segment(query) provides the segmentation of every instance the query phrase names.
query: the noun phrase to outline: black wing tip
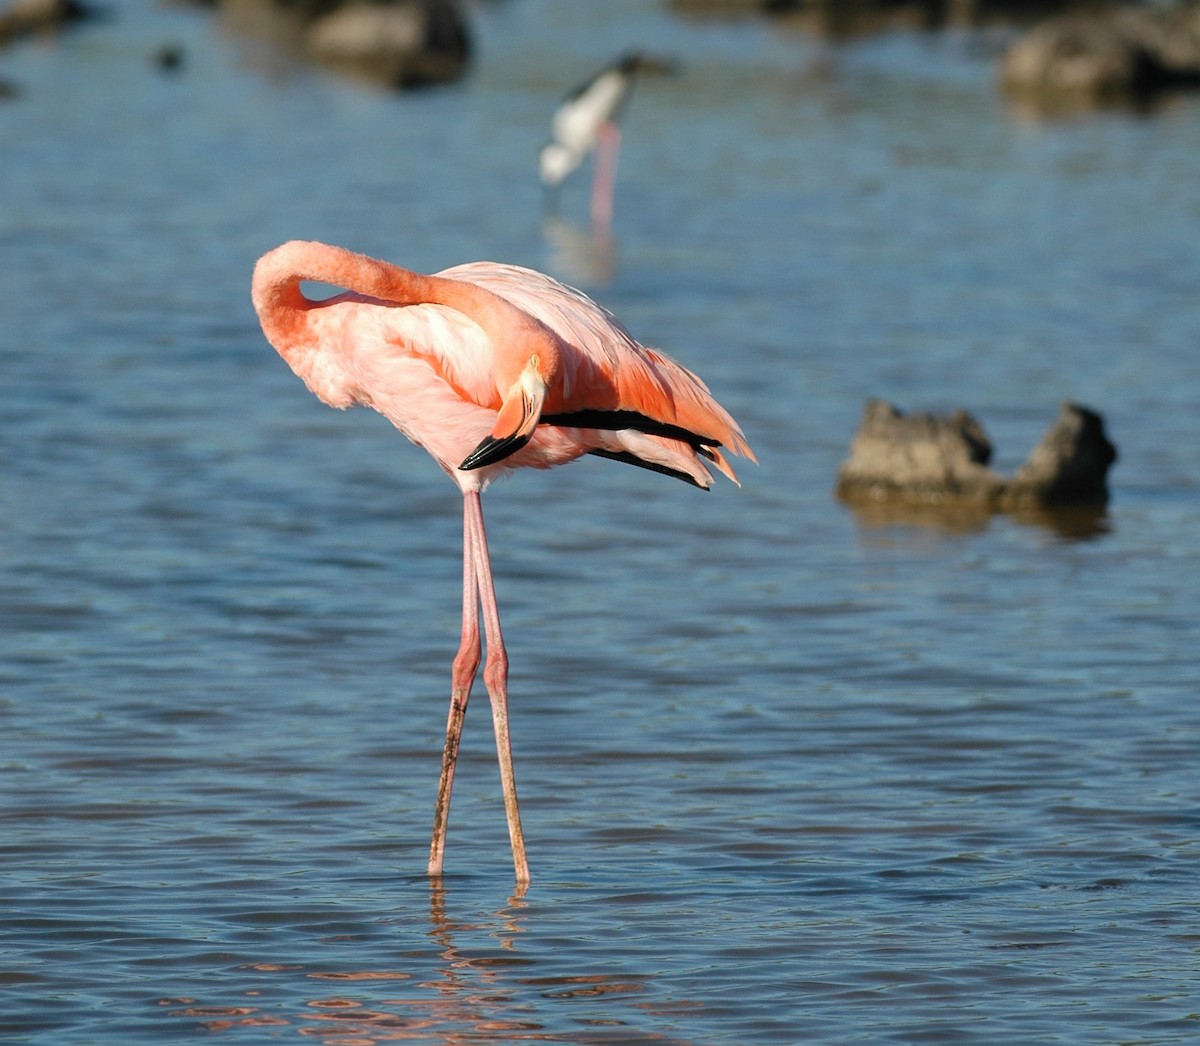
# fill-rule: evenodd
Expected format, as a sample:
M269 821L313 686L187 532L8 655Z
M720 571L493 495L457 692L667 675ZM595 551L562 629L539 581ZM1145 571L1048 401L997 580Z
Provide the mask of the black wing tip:
M603 410L586 409L577 411L554 414L542 414L540 423L567 427L590 428L609 430L633 429L648 435L655 435L679 440L704 453L704 448L720 448L722 444L720 440L693 432L681 426L655 419L636 411L623 409Z
M479 444L463 461L458 467L460 471L469 471L499 462L524 447L529 441L529 436L511 436L498 439L488 435Z
M686 473L655 462L650 462L628 451L615 451L599 448L588 451L589 454L617 461L664 475L680 480L700 490L706 491L710 489L701 484L692 476Z

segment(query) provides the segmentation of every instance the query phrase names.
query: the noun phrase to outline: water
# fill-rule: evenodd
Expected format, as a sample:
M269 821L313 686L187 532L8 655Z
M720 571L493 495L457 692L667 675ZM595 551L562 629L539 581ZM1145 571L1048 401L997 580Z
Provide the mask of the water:
M1143 118L1120 112L1043 125L1009 109L995 91L988 39L890 36L830 49L762 22L680 22L652 3L571 5L518 0L473 9L479 59L463 86L395 98L281 63L198 12L118 3L108 23L0 53L0 74L25 90L0 108L3 333L0 637L0 1035L34 1044L221 1041L674 1043L1195 1041L1200 964L1197 917L1200 439L1197 274L1199 102L1183 98ZM531 264L580 281L639 335L696 367L744 426L763 463L709 495L597 459L501 485L485 499L511 656L517 769L534 883L515 894L483 692L469 713L442 888L423 877L458 613L459 497L436 468L372 414L324 409L262 342L247 297L255 257L288 237L324 238L429 271L479 256ZM1109 512L1082 530L1035 518L938 522L859 516L830 495L864 400L875 394L909 409L969 408L992 434L1001 470L1014 469L1068 397L1102 411L1120 451ZM560 225L542 227L532 166L552 101L571 80L633 42L677 59L678 75L644 80L626 122L612 250L584 232L585 185L569 188ZM149 56L173 39L188 49L180 76L159 74Z

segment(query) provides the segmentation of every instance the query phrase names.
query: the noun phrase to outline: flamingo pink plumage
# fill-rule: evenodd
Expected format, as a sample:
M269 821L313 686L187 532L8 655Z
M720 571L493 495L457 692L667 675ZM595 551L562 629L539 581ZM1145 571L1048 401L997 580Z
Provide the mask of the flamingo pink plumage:
M708 463L737 483L724 451L756 460L739 427L699 378L664 355L637 343L613 316L579 292L529 269L487 262L469 263L429 276L323 243L292 241L262 256L253 272L252 299L266 337L316 396L332 407L369 406L385 416L414 443L424 447L458 485L464 497L463 621L460 645L452 666L452 692L428 870L431 876L441 876L454 769L468 697L481 660L480 612L488 645L484 677L491 701L503 792L517 880L524 885L530 878L515 789L507 711L507 664L479 496L495 477L517 468L554 468L590 453L631 463L707 488L712 484ZM325 300L310 299L301 290L303 280L333 285L345 291Z

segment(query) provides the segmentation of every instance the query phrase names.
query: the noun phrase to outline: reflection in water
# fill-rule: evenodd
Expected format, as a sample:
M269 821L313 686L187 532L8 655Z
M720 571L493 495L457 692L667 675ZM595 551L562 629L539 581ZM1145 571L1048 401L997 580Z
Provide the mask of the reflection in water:
M842 498L842 502L850 509L855 519L863 528L873 530L896 526L909 526L941 529L951 533L971 533L985 531L996 512L984 502L954 502L938 504L918 503L893 500L860 500L848 501Z
M907 526L937 529L956 534L982 533L1002 511L990 503L982 501L948 501L940 503L921 503L896 500L842 499L864 529L875 530L896 526ZM1064 539L1087 540L1111 532L1111 520L1105 506L1072 506L1055 508L1026 506L1003 512L1019 524L1045 529Z
M418 973L391 968L341 971L311 970L304 964L252 963L240 968L249 980L267 976L269 982L245 988L245 999L276 998L300 977L336 990L305 999L300 1010L283 1003L277 1013L254 1003L224 1006L200 1004L197 999L182 997L158 1000L174 1018L194 1019L202 1030L225 1033L268 1027L290 1027L298 1034L338 1046L371 1046L383 1042L434 1041L447 1044L486 1041L586 1042L548 1029L546 1021L530 1019L534 1003L544 1000L588 1007L565 1021L568 1025L599 1023L611 1032L636 1024L646 1005L641 1001L651 989L650 978L625 972L620 976L586 973L515 976L532 965L533 960L516 953L526 914L522 891L510 898L507 906L478 921L456 919L447 911L447 892L442 882L431 882L428 938L437 949L433 963L437 977L418 980ZM596 1000L617 1003L633 999L634 1012L595 1013ZM405 993L379 996L379 989L411 982ZM497 944L499 949L471 947L481 933ZM416 960L428 970L429 955ZM548 1027L560 1026L564 1021L554 1017ZM270 975L283 975L282 984Z
M1190 104L1188 92L1169 89L1144 93L1105 95L1093 95L1089 93L1021 91L1009 89L1005 93L1008 111L1016 121L1031 127L1059 123L1083 123L1114 114L1125 114L1135 118L1157 117Z
M1112 532L1112 522L1105 506L1068 506L1053 508L1029 506L1012 509L1009 514L1016 522L1049 530L1062 538L1083 540L1101 536Z
M586 288L607 286L614 279L616 255L615 244L610 228L583 228L554 215L543 217L542 230L549 251L547 266L552 275L567 283Z

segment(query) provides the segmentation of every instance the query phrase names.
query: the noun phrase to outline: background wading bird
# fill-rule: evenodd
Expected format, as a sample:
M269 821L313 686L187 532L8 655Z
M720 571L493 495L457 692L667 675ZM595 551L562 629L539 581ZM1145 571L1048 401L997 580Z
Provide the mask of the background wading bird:
M591 200L592 221L595 227L606 230L611 223L617 162L620 148L620 132L617 122L629 98L636 76L644 61L640 54L631 52L614 61L568 93L555 111L552 120L552 139L539 153L539 171L542 182L554 200L563 181L592 153L596 155Z
M292 241L262 256L253 272L252 299L266 337L317 397L332 407L369 406L384 415L413 442L425 448L460 488L464 499L462 633L452 670L452 691L428 869L430 876L441 875L455 762L470 690L481 660L480 612L488 645L484 677L491 701L503 792L517 881L527 884L529 876L515 787L507 713L507 664L479 495L496 476L521 467L550 468L592 454L630 463L707 488L712 484L708 463L737 483L723 449L755 460L736 421L713 399L702 380L664 355L637 343L611 315L582 294L532 270L487 262L469 263L428 276L323 243ZM343 287L345 292L317 302L302 293L302 280Z

